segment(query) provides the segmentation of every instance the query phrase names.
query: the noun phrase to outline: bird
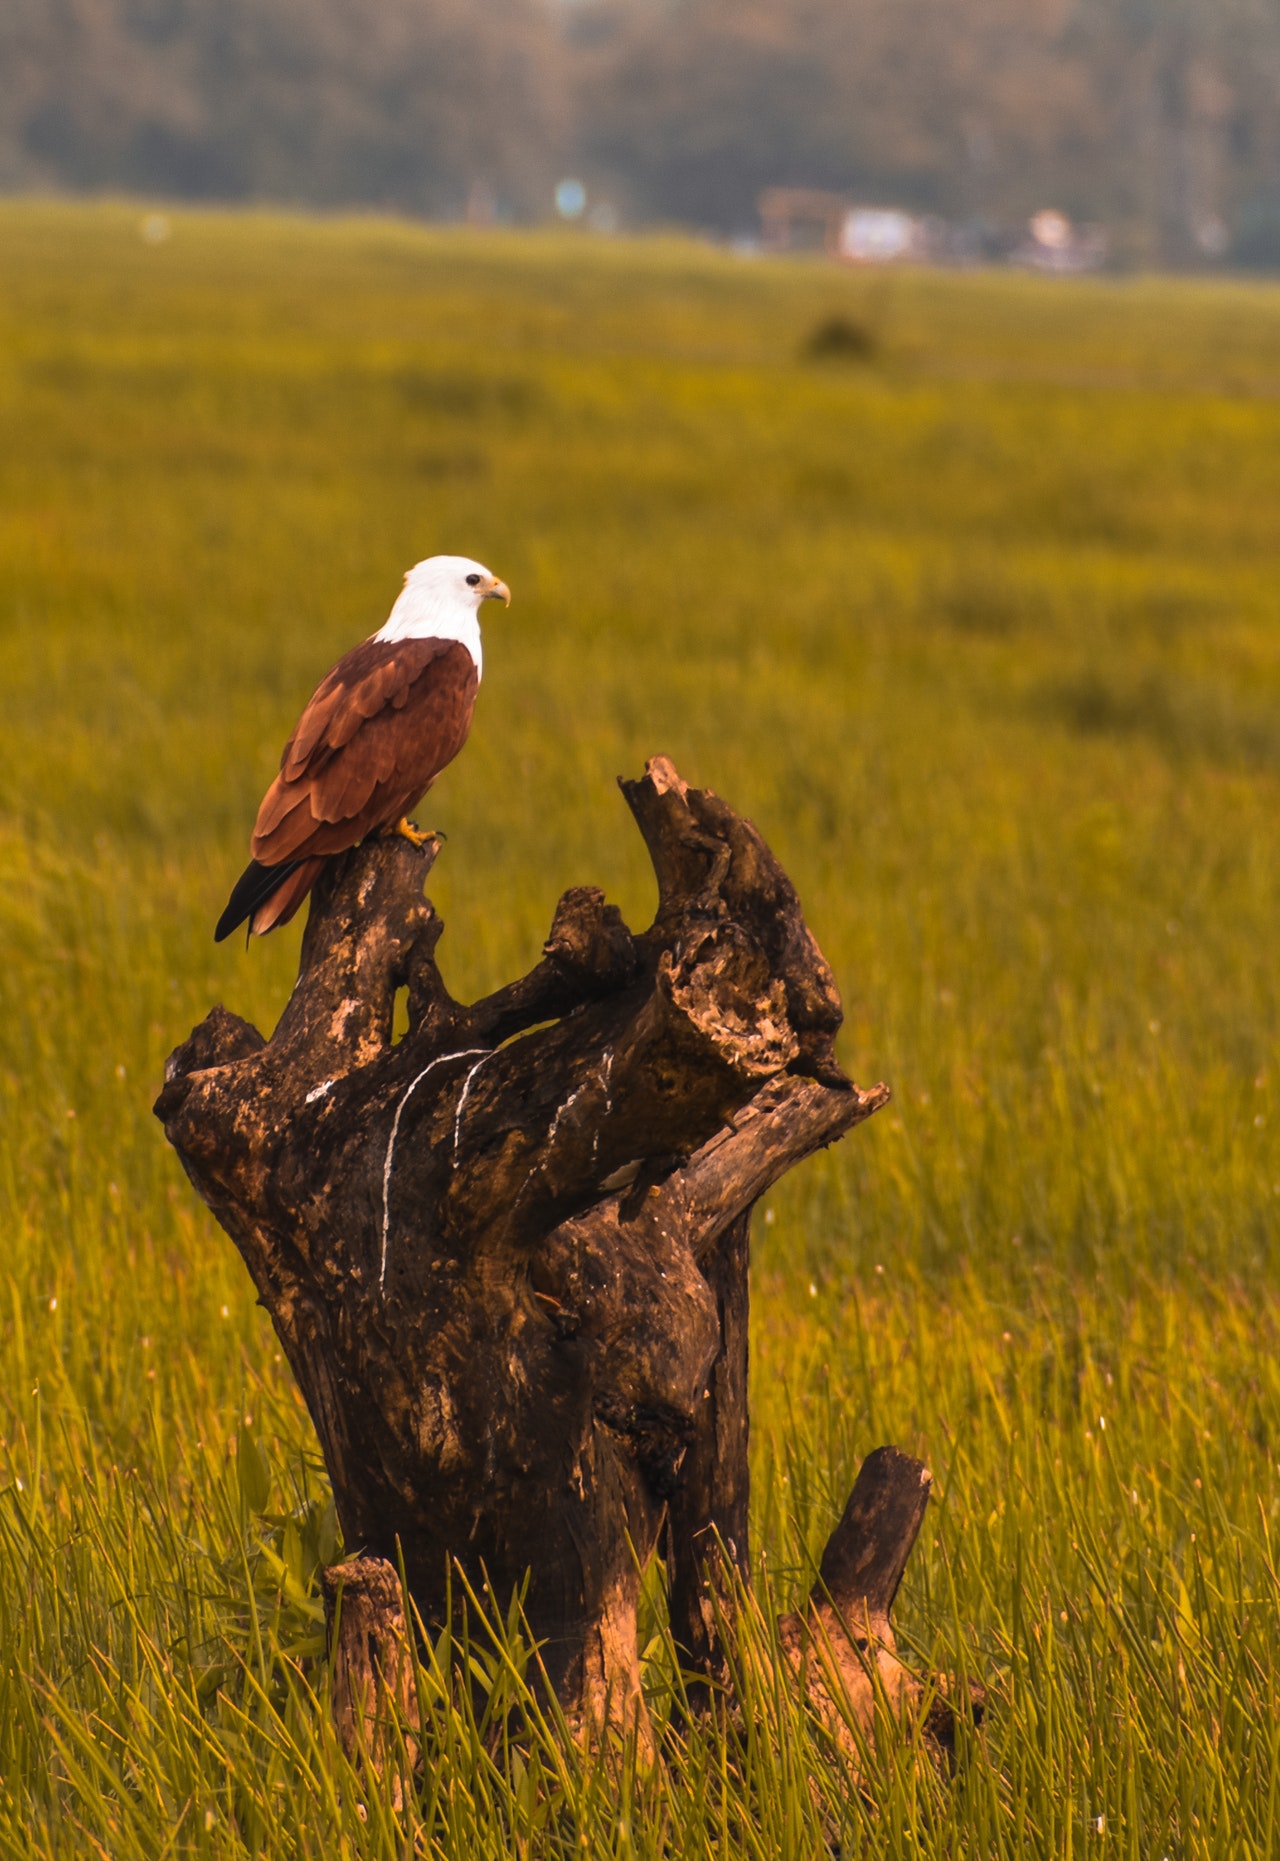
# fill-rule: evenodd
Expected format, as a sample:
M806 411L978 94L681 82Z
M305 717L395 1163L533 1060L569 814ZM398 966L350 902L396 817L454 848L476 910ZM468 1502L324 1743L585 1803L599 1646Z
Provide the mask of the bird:
M480 563L462 556L436 555L411 567L386 623L338 661L316 687L284 749L279 772L260 805L250 845L252 856L215 928L215 941L221 942L245 921L256 936L289 923L329 859L376 834L394 832L419 845L436 837L422 832L407 818L440 773L459 753L468 737L483 665L479 610L489 599L511 604L508 586Z

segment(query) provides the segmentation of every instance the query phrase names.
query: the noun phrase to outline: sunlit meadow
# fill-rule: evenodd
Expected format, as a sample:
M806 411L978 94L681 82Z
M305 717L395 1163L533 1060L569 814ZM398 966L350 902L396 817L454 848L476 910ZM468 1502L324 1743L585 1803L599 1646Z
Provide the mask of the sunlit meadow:
M177 212L143 239L140 206L0 206L0 1854L150 1857L885 1855L1270 1856L1280 1838L1280 1614L1272 1538L1280 1512L1280 1002L1280 288L1244 284L839 273L812 262L753 263L696 246ZM845 994L844 1062L861 1082L891 1081L892 1106L775 1192L755 1220L755 1540L780 1603L804 1581L865 1451L890 1440L930 1461L936 1495L897 1610L918 1663L983 1679L991 1706L946 1788L904 1747L883 1747L867 1795L757 1666L744 1727L681 1733L670 1649L655 1618L648 1670L662 1754L581 1754L535 1717L521 1750L498 1735L521 1653L476 1641L491 1696L458 1693L446 1649L427 1654L422 1792L400 1810L343 1765L328 1728L316 1566L336 1549L314 1437L237 1255L195 1200L150 1113L166 1054L216 999L270 1027L290 988L297 927L248 950L210 938L284 735L320 671L383 618L408 562L439 549L477 554L513 585L513 609L492 619L474 739L430 802L449 843L433 877L447 978L469 996L529 968L563 887L599 881L638 924L652 902L641 846L613 784L659 750L753 816L791 872ZM870 354L811 354L812 332L840 317Z

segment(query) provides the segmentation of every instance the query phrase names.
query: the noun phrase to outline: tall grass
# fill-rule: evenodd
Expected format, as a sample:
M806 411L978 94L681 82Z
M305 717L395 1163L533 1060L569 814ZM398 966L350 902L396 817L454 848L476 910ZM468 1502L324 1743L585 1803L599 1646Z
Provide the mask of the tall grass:
M1280 892L1280 295L1261 286L841 276L809 264L748 265L678 241L637 244L180 213L167 244L143 243L134 207L0 207L0 1365L0 1852L16 1855L805 1855L825 1852L1264 1857L1276 1846L1279 1228L1276 928ZM780 1606L804 1580L865 1450L890 1439L930 1460L937 1492L897 1613L921 1665L981 1675L992 1709L949 1792L901 1753L880 1758L872 1807L757 1662L744 1729L671 1737L660 1756L575 1753L547 1725L520 1753L493 1746L440 1651L424 1680L424 1794L400 1813L342 1765L327 1725L315 1568L335 1550L316 1443L234 1251L196 1204L148 1111L166 1053L216 998L270 1027L289 989L296 933L244 952L210 937L282 739L319 670L385 613L405 564L438 548L476 553L512 582L516 605L493 623L475 737L430 803L450 841L433 878L448 978L466 996L529 967L563 887L602 881L637 923L651 903L642 852L612 786L657 749L752 813L793 875L846 995L848 1067L896 1088L890 1109L775 1192L757 1220L753 1385L756 1537ZM805 360L811 332L838 316L870 332L863 360ZM519 1686L519 1647L475 1649L499 1703ZM660 1721L679 1685L656 1617L648 1676Z

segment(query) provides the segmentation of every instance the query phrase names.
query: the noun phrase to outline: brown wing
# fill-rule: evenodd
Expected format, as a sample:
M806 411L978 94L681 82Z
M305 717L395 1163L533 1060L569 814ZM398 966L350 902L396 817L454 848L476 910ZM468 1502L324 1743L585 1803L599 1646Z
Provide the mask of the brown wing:
M479 679L468 649L453 641L432 639L395 642L366 641L346 655L317 687L282 755L281 771L261 804L251 844L252 857L264 865L337 853L396 820L412 807L467 741Z

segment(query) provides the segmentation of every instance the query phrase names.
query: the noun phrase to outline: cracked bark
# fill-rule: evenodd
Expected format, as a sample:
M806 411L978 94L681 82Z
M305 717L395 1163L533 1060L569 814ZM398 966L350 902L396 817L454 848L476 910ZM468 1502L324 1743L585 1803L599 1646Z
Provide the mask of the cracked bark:
M720 1678L707 1556L718 1540L748 1577L746 1343L750 1206L777 1177L875 1112L890 1094L853 1087L834 1059L841 1000L790 883L754 827L659 757L622 790L652 857L660 898L653 925L634 935L594 887L576 887L560 900L542 959L529 975L467 1007L450 996L434 960L442 925L422 892L436 849L378 839L331 863L314 891L295 990L270 1040L219 1006L171 1056L156 1111L194 1186L240 1250L307 1402L325 1458L349 1561L327 1584L350 1597L338 1658L340 1720L352 1740L383 1687L402 1691L402 1626L384 1595L400 1561L422 1621L438 1626L449 1608L451 1560L501 1606L528 1575L526 1611L552 1689L584 1730L640 1713L636 1567L664 1544L675 1633L694 1668ZM392 1045L394 999L408 989L409 1032ZM803 1625L791 1634L800 1674L813 1636Z

